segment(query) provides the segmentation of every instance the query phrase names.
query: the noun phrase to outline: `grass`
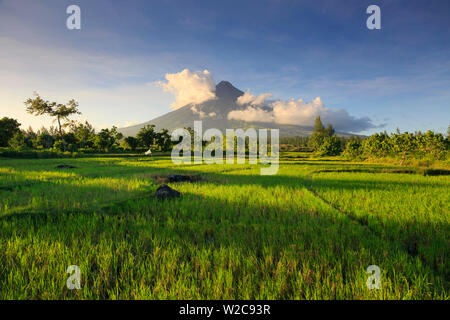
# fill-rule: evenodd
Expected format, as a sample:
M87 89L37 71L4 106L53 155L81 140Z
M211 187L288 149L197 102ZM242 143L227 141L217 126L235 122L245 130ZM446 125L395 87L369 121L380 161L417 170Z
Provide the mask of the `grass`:
M65 159L0 160L0 299L449 299L449 194L450 176L425 176L414 172L404 173L394 165L354 163L337 158L311 159L301 153L289 153L282 158L278 174L274 176L259 176L259 165L174 165L168 157L157 157L153 160L136 157L116 157ZM158 187L158 177L174 173L195 175L200 178L195 183L174 183L168 184L183 194L180 199L160 201L151 196ZM81 267L82 289L70 291L66 287L68 265L77 265ZM381 270L381 290L369 290L366 285L368 265L378 265ZM58 164L74 165L74 169L55 169Z

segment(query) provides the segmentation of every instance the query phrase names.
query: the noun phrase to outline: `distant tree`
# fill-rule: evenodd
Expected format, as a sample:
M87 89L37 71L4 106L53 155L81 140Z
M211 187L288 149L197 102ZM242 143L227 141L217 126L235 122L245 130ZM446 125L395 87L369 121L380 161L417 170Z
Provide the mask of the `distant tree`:
M65 149L65 143L63 135L62 128L64 124L63 121L67 121L69 116L76 114L81 114L78 109L78 104L73 98L66 104L60 104L53 102L46 101L41 98L38 93L34 93L35 97L34 99L30 98L25 102L27 112L34 115L48 115L55 118L55 121L57 121L58 125L59 136L61 137L63 144L63 149Z
M156 143L159 146L163 152L169 150L172 144L171 137L168 132L169 132L167 129L163 129L162 131L156 134L156 139L155 137Z
M52 126L50 126L48 132L56 139L59 135L58 129L56 127Z
M156 136L156 133L154 129L156 125L148 125L140 129L136 136L139 142L139 144L146 148L149 148L154 144Z
M87 121L83 122L85 123L80 122L72 121L69 126L71 131L74 135L76 139L76 144L81 148L91 148L94 146L95 134L95 130L93 126Z
M20 131L20 123L15 119L10 118L6 117L3 117L0 121L0 147L6 147L8 146L8 142L14 135L16 133Z
M53 149L57 151L64 151L66 150L66 146L61 139L59 139L55 141L53 145Z
M109 129L102 129L97 134L94 140L94 146L97 150L102 151L108 151L111 147L113 144L112 138Z
M190 127L184 127L184 129L188 131L191 137L191 148L194 148L195 140L195 131ZM181 137L180 140L181 142Z
M308 143L308 137L299 136L295 136L293 137L280 137L279 139L280 144L293 145L291 146L298 147L306 147Z
M385 132L383 133L377 133L372 135L368 138L363 140L362 145L363 153L368 156L380 157L384 157L390 154L392 149L391 142L389 135Z
M447 147L446 139L444 137L441 133L436 133L430 130L420 136L416 137L417 141L416 142L417 146L416 148L420 154L424 155L428 155L435 158L443 158Z
M96 136L94 142L94 147L99 150L107 152L117 145L119 140L123 138L123 135L116 130L118 129L114 126L110 129L102 129Z
M46 128L42 128L42 129L38 131L35 145L39 147L45 148L45 149L53 147L53 145L55 141L54 137L52 136Z
M345 149L343 153L344 156L350 158L356 158L362 155L362 147L361 143L357 138L353 137L351 137L347 143L345 147Z
M11 139L9 139L9 147L10 147L15 150L20 151L27 148L28 147L27 144L25 135L23 131L16 131Z
M308 146L312 148L315 152L319 151L321 147L324 142L325 137L330 137L330 133L334 134L334 130L332 129L331 124L328 128L330 129L325 129L321 120L320 116L318 116L315 120L315 122L313 132L308 142Z
M335 132L335 131L331 124L328 124L328 126L324 131L325 136L331 137L334 136Z
M413 134L406 132L402 134L398 128L396 133L391 135L390 139L392 152L396 155L401 155L402 159L401 166L405 163L407 155L416 149L416 140Z
M321 145L318 150L322 155L335 156L339 155L342 151L342 147L341 140L335 136L325 136Z
M123 139L123 134L121 132L117 131L117 127L113 126L111 130L110 130L112 134L113 135L115 140L114 143L115 145L119 145L118 144L121 139Z
M132 136L129 136L124 139L124 144L126 148L131 150L134 151L136 150L139 144L139 143L138 139Z
M24 132L25 142L27 146L27 147L32 148L34 147L36 143L37 135L34 131L30 125L29 128L25 131Z

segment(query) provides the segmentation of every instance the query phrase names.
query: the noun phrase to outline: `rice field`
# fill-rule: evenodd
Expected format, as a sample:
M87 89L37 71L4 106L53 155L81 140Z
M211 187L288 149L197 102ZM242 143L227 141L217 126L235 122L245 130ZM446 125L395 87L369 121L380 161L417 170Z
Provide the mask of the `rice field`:
M282 157L278 175L261 177L259 165L174 165L169 158L117 157L62 159L0 160L0 299L449 299L450 177L444 175L426 176L400 170L392 165L354 163L336 159L313 159L301 154L287 154ZM152 197L162 178L170 174L186 174L198 176L198 181L168 184L183 194L180 199L160 200ZM66 285L69 265L78 265L81 270L81 290L69 290ZM381 270L380 289L369 289L366 283L369 275L366 268L376 264ZM55 169L60 164L73 165L72 169Z

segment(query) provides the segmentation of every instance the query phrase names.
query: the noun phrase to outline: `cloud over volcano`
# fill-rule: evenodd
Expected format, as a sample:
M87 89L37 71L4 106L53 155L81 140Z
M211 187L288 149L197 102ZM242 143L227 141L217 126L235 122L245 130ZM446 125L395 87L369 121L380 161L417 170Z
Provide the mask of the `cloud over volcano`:
M175 109L177 109L189 104L198 104L215 98L215 82L212 76L208 70L192 72L188 68L178 73L164 75L167 82L159 82L165 91L173 93L175 96L175 102L170 105Z
M357 118L349 114L346 110L326 107L319 96L308 103L301 99L291 99L287 100L277 99L269 99L274 95L270 93L264 93L256 96L249 91L243 92L233 87L230 83L225 81L217 87L211 74L208 70L191 72L188 68L180 72L165 75L166 81L159 83L165 91L169 91L175 95L175 101L171 105L175 110L191 104L190 111L201 118L216 118L217 115L224 114L224 118L231 120L277 124L282 125L313 126L315 118L320 116L325 124L331 123L338 131L359 132L376 127L368 117ZM210 106L205 108L205 103Z
M326 107L319 96L310 102L306 102L302 99L294 100L295 99L284 100L266 101L273 94L267 93L256 96L247 91L244 95L238 98L237 103L241 105L247 105L247 108L243 110L234 110L228 113L228 119L255 122L263 122L292 125L307 126L312 126L316 117L321 116L323 123L330 123L339 130L346 131L358 132L376 127L368 117L357 118L352 116L344 109L334 109Z

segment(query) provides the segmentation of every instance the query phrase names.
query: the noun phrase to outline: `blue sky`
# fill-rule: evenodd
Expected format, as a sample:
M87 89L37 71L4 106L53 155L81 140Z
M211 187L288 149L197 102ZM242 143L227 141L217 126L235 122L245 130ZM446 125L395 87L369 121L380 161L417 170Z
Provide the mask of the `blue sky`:
M369 117L375 125L385 125L368 129L360 133L399 129L409 131L433 129L445 133L450 122L450 1L417 0L361 1L312 0L300 1L188 1L76 1L48 0L42 1L0 0L0 116L16 117L24 126L38 127L51 124L50 120L26 115L23 101L36 90L46 98L63 102L73 98L80 101L81 119L87 119L97 127L141 123L170 111L175 97L157 84L168 73L177 73L186 68L192 71L209 70L215 81L228 80L242 90L250 89L253 94L272 93L275 99L301 98L309 102L319 96L327 108L345 109L353 117ZM82 30L66 29L66 8L73 3L81 7ZM366 25L366 9L371 3L381 7L381 30L367 30Z

